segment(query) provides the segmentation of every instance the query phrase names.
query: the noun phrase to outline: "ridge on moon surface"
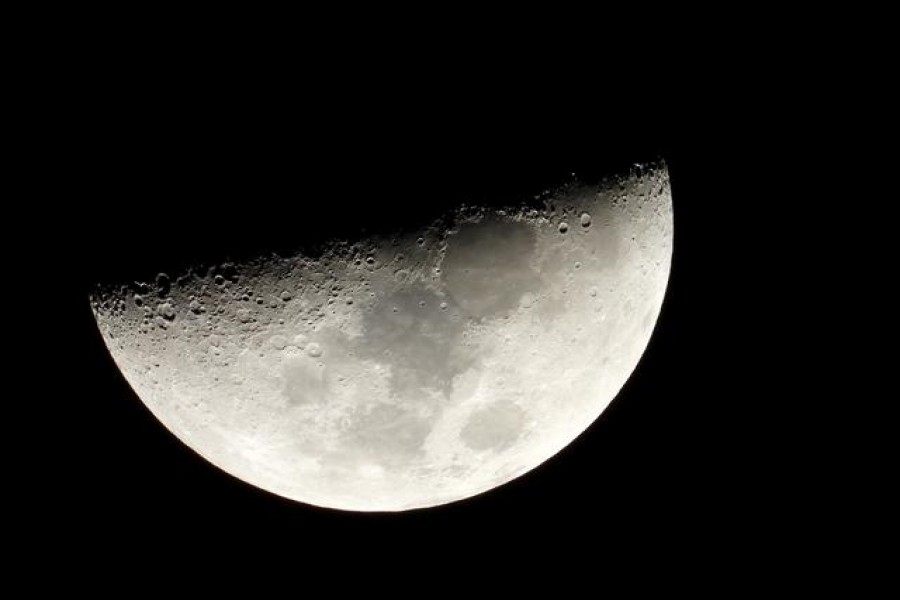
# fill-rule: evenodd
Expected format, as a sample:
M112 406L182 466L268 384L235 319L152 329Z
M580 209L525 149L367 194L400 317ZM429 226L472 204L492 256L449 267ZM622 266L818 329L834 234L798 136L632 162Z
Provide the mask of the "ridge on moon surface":
M99 286L90 303L113 360L150 411L184 443L224 471L263 489L308 504L355 511L397 511L443 504L484 492L533 469L566 446L601 414L631 374L647 345L661 307L669 275L673 232L670 184L665 164L655 164L594 186L573 183L541 198L544 204L502 208L462 206L420 230L349 240L335 239L317 255L264 256L160 275L150 283Z

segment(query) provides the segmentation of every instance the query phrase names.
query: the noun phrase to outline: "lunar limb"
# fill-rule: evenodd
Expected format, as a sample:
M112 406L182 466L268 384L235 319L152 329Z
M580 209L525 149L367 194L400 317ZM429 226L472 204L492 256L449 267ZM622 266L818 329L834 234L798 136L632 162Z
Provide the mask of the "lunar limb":
M100 286L90 302L111 355L134 390L158 420L189 447L226 472L263 489L308 504L355 511L397 511L444 504L490 490L540 465L582 433L611 402L639 362L659 315L669 276L673 235L672 202L667 168L660 162L593 186L572 183L534 203L501 209L464 205L419 230L348 240L335 239L318 255L269 256L160 275L149 283Z

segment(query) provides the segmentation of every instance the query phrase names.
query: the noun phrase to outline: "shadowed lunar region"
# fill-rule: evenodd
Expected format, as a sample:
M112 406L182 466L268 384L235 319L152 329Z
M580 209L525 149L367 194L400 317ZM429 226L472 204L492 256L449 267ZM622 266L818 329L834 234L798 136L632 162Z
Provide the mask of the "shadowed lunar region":
M670 270L673 229L668 169L662 163L641 167L595 186L571 183L533 202L501 209L463 205L419 230L355 239L334 239L317 255L268 256L159 275L154 282L99 286L90 301L109 352L134 390L155 416L184 443L221 469L260 488L303 503L355 511L397 511L443 504L484 492L529 471L561 450L597 418L619 391L644 352L661 307Z

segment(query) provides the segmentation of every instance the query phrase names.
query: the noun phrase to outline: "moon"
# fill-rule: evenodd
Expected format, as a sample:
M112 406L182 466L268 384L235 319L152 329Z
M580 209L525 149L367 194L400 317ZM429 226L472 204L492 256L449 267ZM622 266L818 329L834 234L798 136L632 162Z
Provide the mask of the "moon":
M123 284L100 283L89 301L110 354L137 395L164 426L213 465L259 488L307 504L352 511L399 511L441 505L482 493L522 475L561 451L600 415L624 385L646 348L662 306L670 270L673 235L671 190L667 166L659 161L589 186L575 181L514 207L460 205L418 230L330 241L315 252L271 255L159 274L154 281Z

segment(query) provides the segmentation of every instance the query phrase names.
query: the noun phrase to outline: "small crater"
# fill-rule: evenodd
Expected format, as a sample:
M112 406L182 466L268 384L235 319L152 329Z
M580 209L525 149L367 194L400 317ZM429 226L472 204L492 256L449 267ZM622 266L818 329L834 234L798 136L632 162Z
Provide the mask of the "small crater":
M171 281L169 277L166 273L159 273L156 277L156 283L158 294L162 297L166 296L169 294L171 287Z
M221 265L220 270L221 275L227 280L234 282L238 280L238 274L237 269L234 264L230 263L225 263Z
M590 214L586 212L583 212L580 217L580 223L583 228L589 228L592 222L592 218Z
M269 343L272 347L278 350L284 350L288 346L288 342L285 336L277 334L270 338Z
M158 305L157 310L158 315L169 321L174 320L176 313L174 307L170 303L166 302Z

